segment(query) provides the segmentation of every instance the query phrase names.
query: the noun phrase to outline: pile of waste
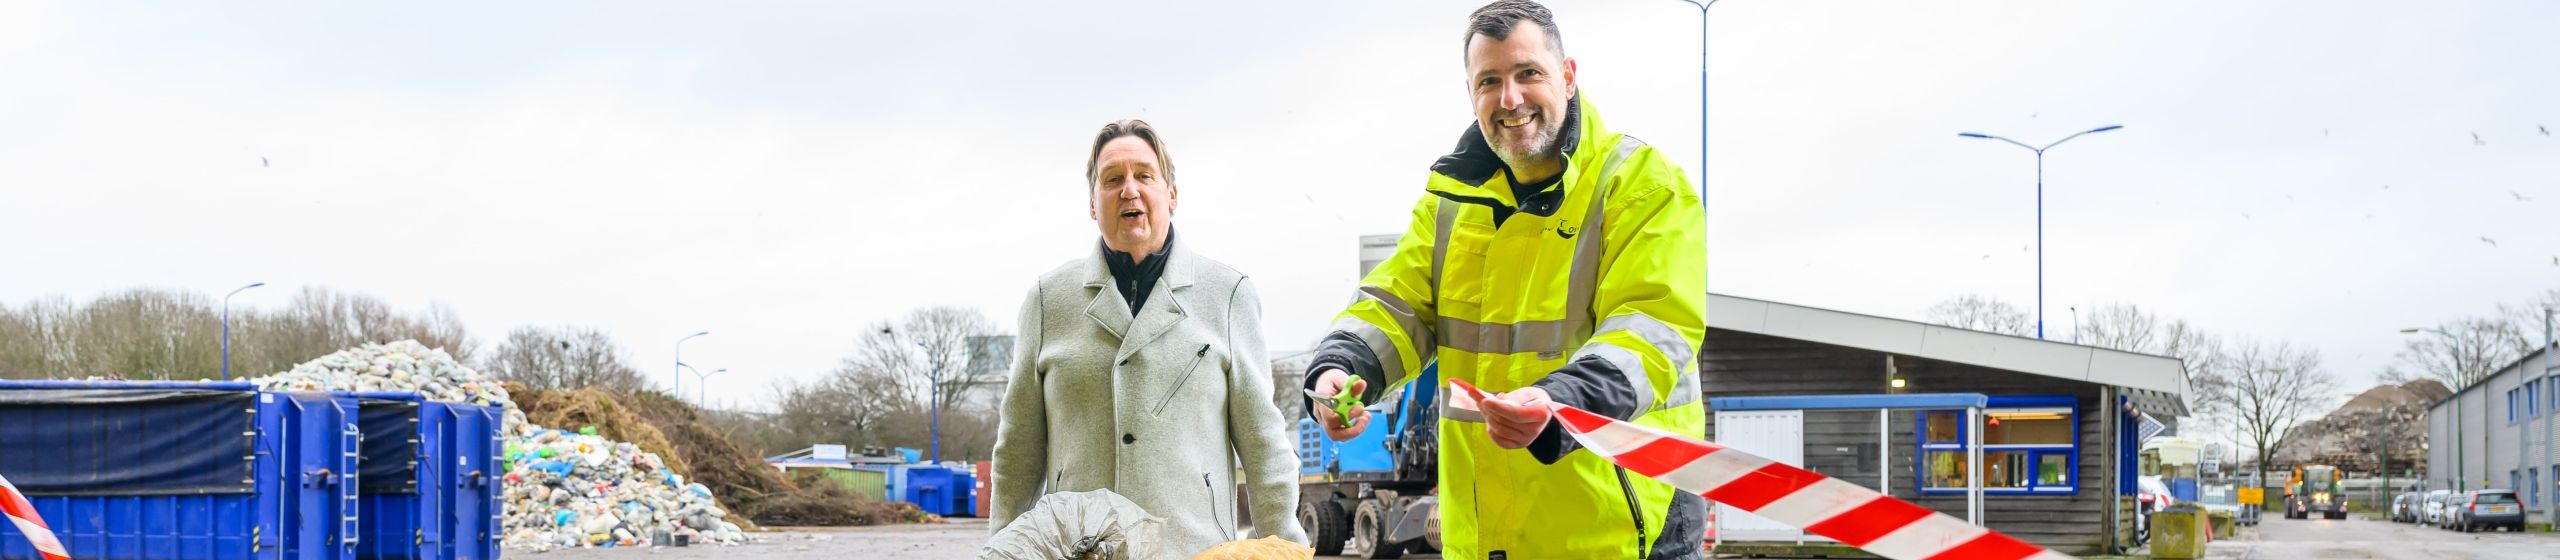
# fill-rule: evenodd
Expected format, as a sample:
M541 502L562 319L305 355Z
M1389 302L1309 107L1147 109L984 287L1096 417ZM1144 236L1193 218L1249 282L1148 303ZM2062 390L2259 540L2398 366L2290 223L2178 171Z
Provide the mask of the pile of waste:
M586 546L605 547L702 543L736 544L745 540L740 526L724 520L728 513L717 505L709 488L670 471L658 454L644 452L631 443L615 442L593 434L540 428L529 423L522 425L505 448L510 467L506 480L507 515L505 545L512 549L538 551Z
M659 455L593 434L549 429L530 422L499 383L456 361L444 351L406 340L351 348L307 362L279 374L253 379L262 389L285 391L377 391L416 392L432 400L504 407L507 463L504 544L507 548L539 552L562 548L702 544L736 545L746 540L743 530L728 521L709 487L685 481Z

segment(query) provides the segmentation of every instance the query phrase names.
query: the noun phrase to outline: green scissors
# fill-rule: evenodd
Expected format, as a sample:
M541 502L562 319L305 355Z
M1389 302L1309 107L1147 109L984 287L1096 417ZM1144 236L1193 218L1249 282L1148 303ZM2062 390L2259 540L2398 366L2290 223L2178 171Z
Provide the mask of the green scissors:
M1302 389L1307 397L1314 401L1323 403L1334 410L1343 423L1339 428L1350 428L1350 411L1364 407L1360 394L1365 387L1365 380L1355 379L1342 390L1342 394L1335 396L1321 396L1312 389Z

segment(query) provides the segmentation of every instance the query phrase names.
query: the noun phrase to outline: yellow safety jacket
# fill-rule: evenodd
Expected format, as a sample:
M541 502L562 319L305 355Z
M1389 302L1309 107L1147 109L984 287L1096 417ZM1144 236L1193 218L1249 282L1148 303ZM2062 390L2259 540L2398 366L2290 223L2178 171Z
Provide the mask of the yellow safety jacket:
M1680 169L1642 141L1607 130L1588 101L1576 96L1560 202L1547 195L1523 208L1506 174L1458 159L1491 157L1479 132L1471 126L1458 151L1438 164L1393 255L1364 278L1357 299L1333 324L1334 337L1354 336L1375 355L1379 377L1396 384L1410 383L1430 360L1439 360L1439 373L1497 393L1528 386L1571 362L1593 355L1612 364L1636 396L1635 423L1693 435L1704 431L1695 357L1705 329L1706 265L1703 205ZM1525 450L1503 450L1490 441L1480 415L1443 406L1439 425L1439 494L1446 552L1449 558L1485 558L1498 551L1510 559L1641 558L1657 543L1674 487L1618 469L1590 451L1571 452L1554 464L1544 464ZM1497 207L1510 214L1496 226Z

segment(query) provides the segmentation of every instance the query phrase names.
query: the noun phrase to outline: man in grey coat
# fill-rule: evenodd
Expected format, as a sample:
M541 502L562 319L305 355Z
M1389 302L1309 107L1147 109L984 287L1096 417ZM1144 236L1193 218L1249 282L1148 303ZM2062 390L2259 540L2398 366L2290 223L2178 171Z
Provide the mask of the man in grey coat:
M1023 305L1012 373L1006 388L995 447L991 531L1001 531L1046 493L1108 489L1164 519L1165 550L1187 557L1218 543L1238 539L1234 488L1240 462L1257 534L1307 542L1292 512L1297 498L1295 434L1271 401L1273 385L1261 333L1259 296L1245 275L1175 243L1170 220L1178 199L1173 166L1161 138L1144 121L1128 120L1105 126L1093 144L1088 163L1089 212L1103 233L1100 247L1043 275Z

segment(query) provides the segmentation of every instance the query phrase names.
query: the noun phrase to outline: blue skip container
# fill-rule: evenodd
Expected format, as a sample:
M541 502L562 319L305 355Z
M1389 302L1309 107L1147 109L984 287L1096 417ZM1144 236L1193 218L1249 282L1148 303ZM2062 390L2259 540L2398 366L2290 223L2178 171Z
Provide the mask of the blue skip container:
M361 537L355 556L360 559L493 560L500 556L495 531L501 515L499 453L503 409L427 400L414 393L365 393L353 394L358 403L358 425L363 434L359 480Z
M83 560L170 559L354 560L357 536L358 406L352 397L322 393L261 392L249 383L0 381L0 472L26 495L72 556ZM41 560L39 555L13 525L0 524L0 560Z

